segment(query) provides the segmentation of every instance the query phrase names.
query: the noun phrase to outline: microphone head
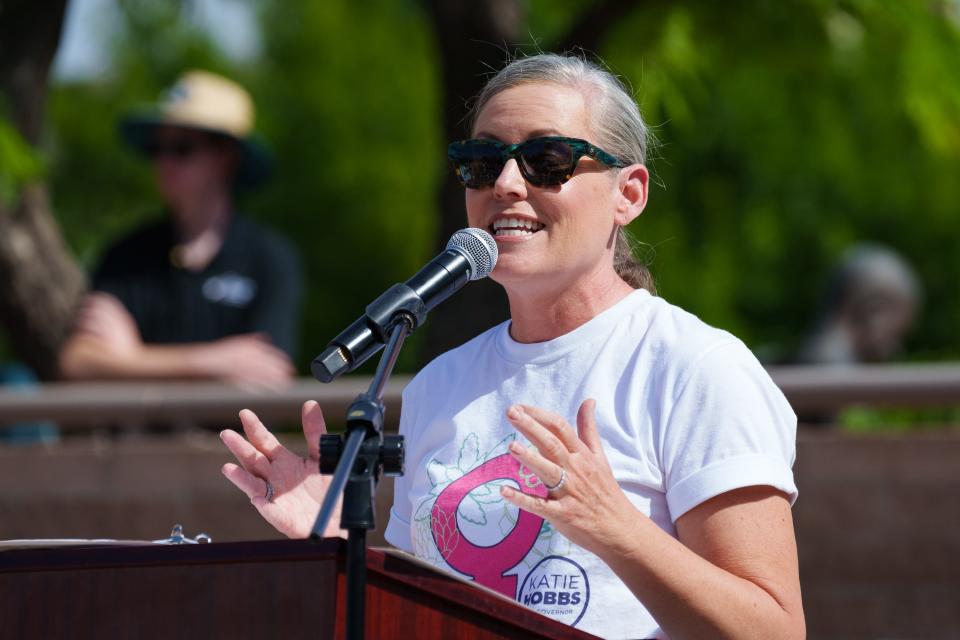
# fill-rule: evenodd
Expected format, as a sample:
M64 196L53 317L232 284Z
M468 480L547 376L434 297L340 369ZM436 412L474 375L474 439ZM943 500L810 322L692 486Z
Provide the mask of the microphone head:
M496 242L490 234L482 229L472 227L459 230L452 235L447 245L448 250L455 250L466 258L470 265L470 280L477 280L489 276L496 264L498 256L498 250Z

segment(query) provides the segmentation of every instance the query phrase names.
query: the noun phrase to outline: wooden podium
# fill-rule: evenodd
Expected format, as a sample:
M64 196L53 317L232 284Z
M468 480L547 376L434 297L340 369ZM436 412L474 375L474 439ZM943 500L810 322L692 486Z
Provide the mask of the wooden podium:
M286 541L168 545L69 547L0 551L0 639L164 638L267 638L281 640L344 638L345 628L345 540L331 539L320 542ZM373 639L563 638L583 639L595 637L542 616L499 595L461 581L389 551L367 549L366 636Z

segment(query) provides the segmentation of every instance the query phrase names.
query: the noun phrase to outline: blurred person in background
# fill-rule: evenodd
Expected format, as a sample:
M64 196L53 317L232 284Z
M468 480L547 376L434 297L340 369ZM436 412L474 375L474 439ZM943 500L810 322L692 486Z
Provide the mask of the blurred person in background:
M236 212L234 202L235 191L259 186L270 172L266 151L252 135L254 110L250 95L236 83L207 71L192 71L184 74L151 111L127 117L120 124L120 133L125 142L150 159L167 214L137 228L110 247L93 274L92 291L81 304L73 333L60 354L61 373L65 379L138 379L197 378L222 380L255 387L277 387L292 379L302 281L300 261L290 242Z
M799 363L828 365L884 362L894 357L901 351L903 340L914 322L922 296L921 286L913 269L902 257L890 248L874 244L859 244L847 250L831 274L815 327L801 348L796 359Z

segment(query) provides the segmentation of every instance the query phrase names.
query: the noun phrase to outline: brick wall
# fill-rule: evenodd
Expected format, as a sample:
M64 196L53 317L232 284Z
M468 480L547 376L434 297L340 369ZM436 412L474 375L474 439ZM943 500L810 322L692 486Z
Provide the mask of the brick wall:
M801 432L795 471L801 494L794 511L800 555L804 600L810 638L960 638L960 432L940 432L914 435L854 436L820 432ZM218 541L277 538L277 534L259 518L244 496L221 476L219 468L229 458L214 435L199 434L170 438L85 439L65 442L52 448L0 449L0 539L57 537L153 539L166 537L173 523L182 523L188 536L204 531ZM383 482L378 503L380 528L384 527L391 486ZM370 544L383 544L379 534L373 534Z

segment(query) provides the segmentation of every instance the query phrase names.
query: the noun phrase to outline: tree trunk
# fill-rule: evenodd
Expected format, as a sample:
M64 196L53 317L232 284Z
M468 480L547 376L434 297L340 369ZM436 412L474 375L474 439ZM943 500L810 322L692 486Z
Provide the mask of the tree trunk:
M86 287L85 276L67 249L50 209L45 186L41 184L20 185L11 202L0 202L0 321L15 354L46 380L56 376L57 353L69 329L76 304ZM28 143L35 145L40 138L44 113L49 68L58 45L66 0L9 0L0 4L0 99L7 108L10 121Z
M469 100L478 94L490 73L502 67L522 31L524 20L520 0L481 0L465 2L444 0L429 0L428 5L440 47L443 94L444 139L450 141L467 137L465 117ZM427 328L427 339L422 356L424 363L509 317L506 297L501 287L488 278L471 284L432 312ZM454 232L467 226L463 189L449 170L439 193L441 214L437 243L441 249Z

